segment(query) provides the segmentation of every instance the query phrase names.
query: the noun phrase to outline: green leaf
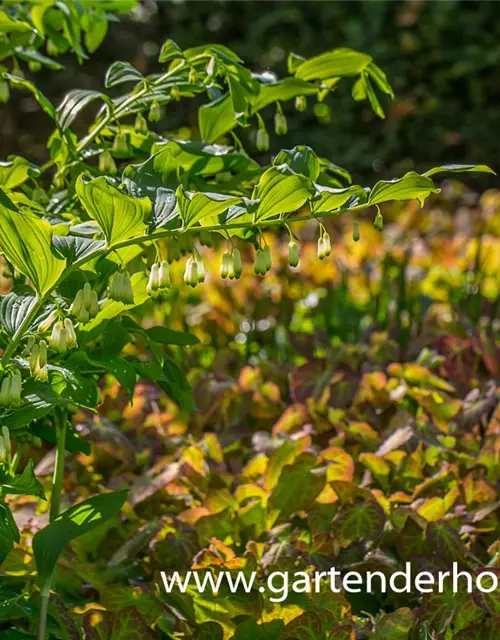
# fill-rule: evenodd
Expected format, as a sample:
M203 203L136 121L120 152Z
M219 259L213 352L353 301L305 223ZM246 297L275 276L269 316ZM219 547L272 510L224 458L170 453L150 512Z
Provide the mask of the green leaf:
M58 252L67 260L68 264L72 264L79 261L84 260L94 253L98 252L106 247L106 241L78 236L70 235L65 236L53 236L52 241Z
M259 624L254 620L251 619L244 622L237 627L234 637L234 640L274 640L279 637L279 633L284 625L283 620L272 620L271 622Z
M402 608L390 613L384 614L381 619L376 622L374 640L408 640L408 635L414 623L414 617L410 608Z
M11 512L8 506L0 502L0 565L2 564L5 558L12 549L13 549L14 543L19 543L20 539L19 531Z
M320 185L316 185L317 193L320 196L311 201L311 210L314 214L319 215L335 211L340 211L343 206L346 210L350 207L365 203L368 199L368 195L362 186L355 185L345 188L337 188L327 187Z
M327 53L308 59L299 66L296 71L296 77L305 80L324 80L337 77L355 76L362 72L372 61L371 56L348 48L339 48Z
M164 42L160 51L159 62L164 62L175 59L183 59L184 55L182 51L178 45L173 41L173 40L169 39Z
M255 221L260 222L276 215L294 212L301 208L312 195L311 182L306 178L293 172L287 165L268 168L260 178L254 193L254 199L260 200L255 216Z
M60 397L54 392L49 384L39 382L29 379L24 383L23 394L23 404L19 407L15 408L11 407L0 409L0 424L9 427L9 429L18 429L27 426L33 421L41 418L48 414L54 406L64 406L69 402L65 399Z
M30 311L33 305L36 304L36 298L31 288L28 294L21 294L14 291L6 295L0 296L0 326L10 338L14 335ZM55 307L51 302L43 307L29 328L36 326L41 322L48 317Z
M222 627L216 622L210 621L211 622L206 622L200 625L195 636L194 635L194 640L223 640L224 636L224 632Z
M141 164L136 164L128 165L124 170L122 178L132 196L137 197L143 197L147 196L155 202L157 191L160 187L174 189L178 187L177 171L178 163L175 157L176 155L177 145L168 144Z
M33 49L27 49L23 47L16 47L15 52L17 57L28 62L34 62L39 63L48 68L52 70L59 70L64 67L56 61L39 53L39 52Z
M91 376L86 376L80 375L76 372L65 367L54 366L49 365L49 369L52 373L51 378L51 385L58 395L79 406L94 410L98 400L98 392L96 384Z
M379 89L394 99L394 93L388 81L385 73L372 61L366 68L367 73Z
M91 447L90 442L82 439L72 428L67 428L65 448L68 452L72 453L79 452L89 456L91 452ZM42 423L36 423L30 426L32 434L49 443L56 445L57 443L57 438L55 430Z
M207 216L214 217L224 212L231 206L242 203L242 198L218 193L211 193L193 192L185 191L180 185L176 192L177 202L177 206L184 223L184 229L188 229Z
M88 19L89 23L86 29L84 40L85 40L85 45L89 52L94 52L102 43L108 31L108 22L105 16L95 14L90 18Z
M498 640L500 637L500 617L488 619L468 626L460 630L459 632L454 634L452 640Z
M75 89L66 94L62 102L57 109L56 116L56 120L58 125L63 131L67 129L82 110L93 101L97 99L103 99L108 100L107 96L99 91L79 89Z
M285 164L289 166L293 172L304 175L312 181L317 180L320 172L320 162L318 157L310 147L302 145L298 145L292 149L280 151L273 161L273 164L277 166Z
M77 537L89 532L105 522L118 513L126 501L127 491L122 491L102 494L88 499L74 506L67 510L34 536L32 545L37 566L40 586L42 594L48 595L52 578L58 558L70 542Z
M0 238L0 248L8 260L13 264L15 268L29 278L34 285L39 294L45 295L57 282L66 266L65 261L56 256L52 246L52 232L50 224L46 221L27 213L22 214L7 208L0 203L0 224L2 231Z
M102 324L121 314L127 309L131 309L149 300L149 296L146 289L148 277L145 273L141 271L132 275L131 279L134 296L134 303L130 305L125 305L124 303L108 299L99 312L90 322L79 329L80 335L85 336L86 340L94 339L100 333L102 333Z
M52 119L56 120L56 109L42 92L30 81L12 74L5 73L1 75L2 77L9 80L10 84L15 87L27 90L31 92L37 102L40 106Z
M136 382L136 372L134 366L125 359L115 355L101 354L97 355L92 353L92 357L87 359L90 363L98 366L113 375L127 392L130 398L132 399Z
M315 457L308 454L304 454L296 459L293 464L285 466L281 472L278 482L274 488L269 499L269 506L279 511L281 520L293 513L308 508L318 495L325 485L325 477L311 472L315 465Z
M133 198L127 195L108 182L106 177L102 176L86 182L80 174L76 184L76 192L89 216L97 221L106 238L108 246L112 246L124 240L143 235L146 229L145 218L151 211L152 206L150 200L146 198Z
M176 207L176 201L175 192L172 190L159 187L156 193L156 197L155 201L153 214L151 220L150 227L150 231L156 230L168 224L172 220L179 216L178 210Z
M28 179L30 166L27 160L17 155L14 159L4 162L0 162L0 186L6 189L13 189L21 185Z
M438 173L445 172L459 173L464 172L477 172L488 173L496 175L494 171L489 167L485 165L461 164L450 164L446 165L441 165L441 166L432 168L424 173L423 176L429 177Z
M482 588L491 591L488 593L477 589L474 595L474 599L477 604L484 609L491 615L500 618L500 594L498 589L492 590L492 586L494 585L494 581L491 576L493 573L496 577L496 583L500 582L500 569L495 567L488 567L484 569L479 569L477 572L477 578L483 573L488 574L480 579Z
M198 110L198 122L200 131L201 139L207 142L214 142L220 137L230 131L237 125L237 121L232 102L229 94L225 94L210 103L201 106Z
M143 80L143 75L127 62L119 61L115 61L107 70L105 78L105 87L108 88L127 82L137 82Z
M430 194L439 192L430 178L420 175L415 172L410 172L401 178L388 181L381 181L377 182L371 191L369 197L369 204L378 204L389 201L403 201L417 199L422 203Z
M13 33L32 32L34 28L27 22L16 20L7 15L4 11L0 11L0 33Z
M318 87L299 78L291 77L273 82L259 83L259 92L257 96L251 100L251 110L254 113L277 101L287 101L299 96L317 95L318 91Z
M95 631L97 632L99 640L135 640L140 638L142 640L154 640L153 633L143 617L134 605L115 611L105 611L97 624Z
M331 486L340 498L341 506L332 523L333 534L341 546L345 547L355 541L361 540L372 541L380 537L383 531L386 519L384 511L377 501L368 491L362 490L352 484L340 481L332 481Z
M34 474L34 462L30 458L22 474L10 477L2 472L0 472L0 490L5 495L31 495L36 496L46 501L46 499L42 485L37 479Z
M199 344L199 339L194 335L188 332L180 332L161 326L154 326L146 330L146 335L153 341L169 345L188 346Z

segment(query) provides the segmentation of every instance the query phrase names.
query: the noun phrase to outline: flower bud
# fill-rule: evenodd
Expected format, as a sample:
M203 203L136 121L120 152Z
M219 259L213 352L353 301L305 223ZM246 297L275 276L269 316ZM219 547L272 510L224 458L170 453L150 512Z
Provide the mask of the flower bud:
M7 457L9 457L11 452L11 448L10 433L8 428L4 425L1 429L2 438L4 443L5 451L7 455Z
M171 286L171 282L169 266L168 261L163 260L160 264L158 273L159 283L159 288L163 289L167 288Z
M59 320L54 324L49 341L49 345L51 349L61 352L65 352L67 348L66 341L62 335L63 330L66 336L64 328L63 322Z
M92 298L92 288L89 282L85 282L82 292L83 303L84 305L87 309L91 306Z
M92 289L91 294L90 304L87 308L90 318L94 318L98 314L100 309L99 306L98 296L97 291L93 290ZM80 321L84 324L89 320L84 318Z
M198 272L196 260L191 256L187 261L185 270L184 275L184 282L190 286L195 287L198 283Z
M265 275L267 271L268 258L266 257L265 250L257 249L256 256L254 264L254 273L260 275Z
M219 273L220 271L220 276L224 279L228 277L229 273L231 267L233 262L232 258L232 254L227 251L223 253ZM234 271L234 265L233 268Z
M46 368L47 364L47 344L45 340L41 340L39 344L39 364L41 368Z
M11 380L11 376L6 375L3 379L0 388L0 406L8 406L10 403Z
M140 113L138 113L135 120L134 127L137 132L146 135L149 133L147 121L144 116Z
M120 130L116 135L113 144L113 151L120 155L126 155L128 152L128 146L127 135L125 131Z
M232 255L232 260L234 275L235 278L240 279L243 269L242 261L240 252L238 248L233 248Z
M159 268L157 263L152 265L148 281L147 288L147 292L151 297L155 298L157 294L159 286Z
M299 263L299 252L298 245L296 241L292 239L289 243L288 248L288 262L290 267L297 267Z
M36 379L44 381L48 380L47 353L47 343L42 339L39 344L34 345L31 351L29 363L31 375Z
M178 243L182 256L192 252L194 247L192 238L190 234L181 234L178 239Z
M112 300L121 302L128 305L134 303L134 298L130 275L126 272L118 272L114 274L110 287L109 296Z
M258 128L256 136L256 147L258 151L265 152L269 150L270 146L270 142L269 135L264 128Z
M205 281L206 273L204 264L202 259L200 255L198 254L195 258L196 265L197 269L197 279L198 283L202 283Z
M6 458L6 453L5 446L4 442L3 437L0 436L0 463L4 463Z
M180 259L181 255L181 251L178 243L175 239L171 244L169 244L167 252L167 260L169 264Z
M288 130L287 124L287 120L284 114L279 112L276 112L274 120L275 126L275 131L277 135L285 135Z
M38 332L43 333L49 330L52 325L56 319L58 315L58 310L54 309L46 319L41 322L38 326Z
M2 79L0 79L0 103L6 103L9 99L10 95L10 91L8 82Z
M321 236L318 241L318 259L322 260L331 253L331 242L329 234L325 231Z
M155 99L154 99L151 104L150 109L148 115L148 120L151 122L157 122L161 119L162 115L162 111L160 106L157 100Z
M54 325L49 342L49 345L53 350L63 354L69 349L67 348L76 345L76 338L71 321L69 321L71 328L66 322L67 318L64 322L60 320ZM72 332L70 336L70 331Z
M199 235L199 239L200 245L208 247L212 247L213 245L212 237L210 232L201 230Z
M77 345L77 341L76 335L73 324L70 318L66 318L64 321L64 327L67 333L68 337L67 345L69 349Z
M374 228L379 231L383 231L384 223L382 214L378 211L375 217L373 224Z
M102 173L116 174L117 170L116 164L114 159L108 149L99 154L98 164L99 170Z
M29 364L31 374L34 378L36 375L36 373L39 367L40 349L39 344L34 344L31 349L30 353Z
M170 94L172 99L178 101L180 98L180 92L177 86L173 86L171 90L171 94Z
M69 313L78 319L82 311L82 309L86 309L84 290L80 289L77 293L69 309Z
M297 96L295 100L295 108L298 112L302 112L306 110L307 108L307 101L306 97L302 95L303 96Z
M21 402L22 381L21 377L21 373L16 369L10 378L11 382L10 389L10 405L18 406Z
M360 239L359 225L358 222L354 222L353 229L353 233L352 237L354 242L358 242Z
M263 250L263 263L266 274L271 268L272 265L270 248L267 244Z

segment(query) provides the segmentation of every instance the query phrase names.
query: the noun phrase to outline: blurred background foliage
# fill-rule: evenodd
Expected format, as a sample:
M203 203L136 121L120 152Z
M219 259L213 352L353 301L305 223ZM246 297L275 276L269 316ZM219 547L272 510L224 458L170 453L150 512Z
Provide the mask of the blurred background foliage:
M387 119L380 122L366 104L353 103L348 83L340 88L332 100L299 114L288 104L289 132L283 143L284 148L304 143L352 171L354 179L373 183L375 177L390 177L402 171L427 169L432 164L464 161L490 164L494 169L498 163L498 144L493 131L500 115L500 3L491 1L471 2L452 0L446 2L402 1L325 2L313 0L292 2L142 0L134 17L110 23L108 36L92 57L81 64L70 52L57 58L64 66L63 71L44 70L36 74L37 84L53 102L58 103L70 87L102 88L105 70L117 58L128 61L145 73L157 71L159 46L167 37L173 39L183 48L210 42L225 44L237 52L255 71L270 68L280 74L286 71L286 56L290 50L307 57L335 47L348 46L369 53L386 72L396 92L396 99L392 104L386 103ZM8 103L0 106L0 156L19 152L39 162L46 158L43 143L52 124L27 94L15 93ZM176 126L176 112L169 112L162 125L171 132ZM478 189L494 185L494 177L484 176L474 179Z

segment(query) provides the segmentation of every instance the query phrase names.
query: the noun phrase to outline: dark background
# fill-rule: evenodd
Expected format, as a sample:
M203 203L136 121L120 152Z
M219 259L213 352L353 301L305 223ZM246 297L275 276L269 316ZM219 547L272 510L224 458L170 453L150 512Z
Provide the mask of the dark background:
M81 66L71 54L60 58L66 69L58 72L43 71L36 74L38 85L56 105L67 90L78 87L102 89L106 68L116 59L128 60L145 73L158 70L157 55L162 41L172 37L182 48L212 42L222 43L235 50L253 69L260 70L270 67L279 73L286 71L286 56L290 50L308 57L336 47L347 46L370 53L387 74L396 92L396 99L392 104L386 101L387 119L383 121L376 118L365 103L354 103L350 95L352 84L348 79L328 101L330 113L319 119L311 107L304 113L295 112L291 103L286 106L290 132L279 144L284 148L300 143L310 145L318 152L352 171L356 179L372 184L374 176L387 178L413 168L420 170L444 162L486 163L498 169L499 151L498 124L500 120L500 1L338 1L220 1L156 2L143 1L135 20L127 19L112 25L102 46ZM13 153L26 155L39 163L46 158L45 141L51 129L51 122L28 95L16 92L8 103L0 107L0 157ZM165 123L166 128L190 117L192 107L184 101ZM495 185L495 177L473 178L478 188Z

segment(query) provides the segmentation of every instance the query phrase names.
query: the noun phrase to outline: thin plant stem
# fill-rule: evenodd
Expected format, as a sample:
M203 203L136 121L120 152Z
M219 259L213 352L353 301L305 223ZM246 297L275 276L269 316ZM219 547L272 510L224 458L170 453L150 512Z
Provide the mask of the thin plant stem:
M66 422L67 418L66 411L61 409L56 410L54 415L56 430L56 453L50 509L50 521L53 521L59 514L62 489L64 478L64 466L66 439L67 424Z
M46 628L48 608L49 598L49 594L42 594L41 598L40 622L39 627L38 640L45 640L46 636Z
M67 425L67 414L65 410L56 408L54 415L54 420L56 431L56 454L50 508L50 522L57 518L60 511L61 497L64 479L64 467ZM45 640L46 634L47 617L50 594L50 583L41 594L41 601L40 618L38 640Z

